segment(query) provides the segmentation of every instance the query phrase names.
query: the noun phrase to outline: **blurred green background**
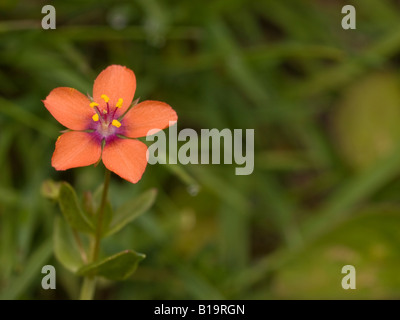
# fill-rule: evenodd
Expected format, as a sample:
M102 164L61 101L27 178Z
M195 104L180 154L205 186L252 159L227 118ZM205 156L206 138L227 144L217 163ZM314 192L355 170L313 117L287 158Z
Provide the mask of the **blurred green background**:
M112 204L117 205L152 187L158 188L158 197L152 209L103 245L111 251L130 248L147 255L135 274L126 282L100 282L97 299L400 299L400 106L400 2L387 0L341 1L337 0L213 0L62 1L2 0L0 4L0 299L72 299L78 297L80 281L57 262L52 251L53 221L61 213L56 204L41 196L41 185L46 179L67 180L80 191L93 190L102 182L103 170L90 166L57 173L50 164L56 138L63 127L50 115L41 102L54 87L69 86L90 94L96 75L110 64L123 64L135 71L137 79L136 98L166 101L179 114L178 129L255 129L255 170L250 176L235 176L234 165L149 165L141 182L133 185L113 175L110 194ZM47 264L55 265L57 272L57 290L41 289L41 267ZM347 4L355 5L357 12L357 30L343 30L341 8ZM57 30L43 30L41 7L48 3L56 8ZM357 290L342 290L342 266L355 265Z

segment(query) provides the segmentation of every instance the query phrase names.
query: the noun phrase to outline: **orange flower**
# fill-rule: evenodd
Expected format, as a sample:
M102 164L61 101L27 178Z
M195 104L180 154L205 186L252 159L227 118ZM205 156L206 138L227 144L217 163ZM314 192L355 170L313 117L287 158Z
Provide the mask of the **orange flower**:
M52 160L52 166L57 170L63 170L96 164L101 158L106 168L132 183L138 182L141 178L147 164L147 148L145 144L133 138L146 136L148 131L152 129L162 130L177 121L177 114L168 104L157 101L144 101L130 108L136 88L136 79L132 70L122 66L113 65L108 67L99 74L94 83L93 92L93 101L78 91L72 88L61 87L53 89L43 102L48 111L63 125L72 131L65 132L58 138Z

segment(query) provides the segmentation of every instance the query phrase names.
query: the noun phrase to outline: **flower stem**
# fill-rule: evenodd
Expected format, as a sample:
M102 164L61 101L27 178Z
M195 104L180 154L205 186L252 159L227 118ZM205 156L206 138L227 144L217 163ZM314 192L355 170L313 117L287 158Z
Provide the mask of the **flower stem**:
M94 295L96 282L96 278L92 276L93 277L84 277L84 279L81 290L80 296L80 300L92 300Z
M101 201L97 216L97 220L95 236L92 242L91 246L92 250L89 262L90 263L96 262L98 258L99 254L100 244L102 236L103 223L105 208L107 201L108 192L111 173L107 168L105 172L105 177ZM96 280L96 276L88 276L84 278L81 290L80 299L83 300L92 300L95 292Z
M101 238L102 238L103 221L108 192L109 185L111 173L112 172L107 169L106 168L105 174L105 178L103 187L103 191L99 210L97 220L95 239L93 251L92 256L92 262L95 262L97 260L99 252Z

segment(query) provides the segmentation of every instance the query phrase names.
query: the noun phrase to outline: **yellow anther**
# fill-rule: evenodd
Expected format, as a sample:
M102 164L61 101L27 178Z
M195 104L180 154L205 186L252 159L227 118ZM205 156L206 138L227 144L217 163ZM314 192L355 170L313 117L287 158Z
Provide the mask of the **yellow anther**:
M116 102L116 107L119 108L122 106L123 100L122 98L119 98L117 104Z
M117 120L114 119L112 122L112 125L118 128L121 126L121 123Z
M98 120L99 122L99 116L97 113L93 115L92 118L93 120L97 122Z
M102 96L101 94L101 98L107 103L109 102L109 97L107 95L103 94Z
M90 105L91 108L93 108L97 106L99 106L99 104L95 102L91 102Z
M103 112L102 110L103 114L107 114L108 113L107 110L103 110Z

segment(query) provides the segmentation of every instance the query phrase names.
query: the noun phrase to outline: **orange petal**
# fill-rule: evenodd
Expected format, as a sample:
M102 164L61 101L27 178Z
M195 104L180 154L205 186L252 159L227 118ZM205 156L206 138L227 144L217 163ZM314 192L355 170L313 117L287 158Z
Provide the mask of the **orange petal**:
M90 102L86 96L75 89L64 87L60 87L52 90L43 102L45 106L55 119L68 128L74 130L84 130L88 129L93 111L89 106Z
M152 101L148 100L140 103L133 107L124 117L121 122L124 127L123 130L123 134L130 138L142 137L146 136L149 130L156 129L161 130L170 126L170 122L175 123L178 118L176 112L166 103L158 101ZM157 132L155 131L151 133Z
M137 140L125 139L115 139L115 140L106 144L103 150L102 159L105 166L111 171L123 178L132 183L137 183L141 178L145 170L147 163L147 146L143 143Z
M133 71L123 66L115 65L111 65L101 72L95 80L93 90L93 97L94 101L100 104L99 109L106 109L106 103L101 97L104 93L109 99L109 105L112 110L114 109L119 99L123 99L122 105L117 112L117 116L121 115L125 112L132 102L136 88L136 79Z
M98 140L89 133L72 131L62 134L56 142L56 147L52 159L52 166L57 170L64 170L76 167L88 166L95 163L100 159L101 153L101 145Z

